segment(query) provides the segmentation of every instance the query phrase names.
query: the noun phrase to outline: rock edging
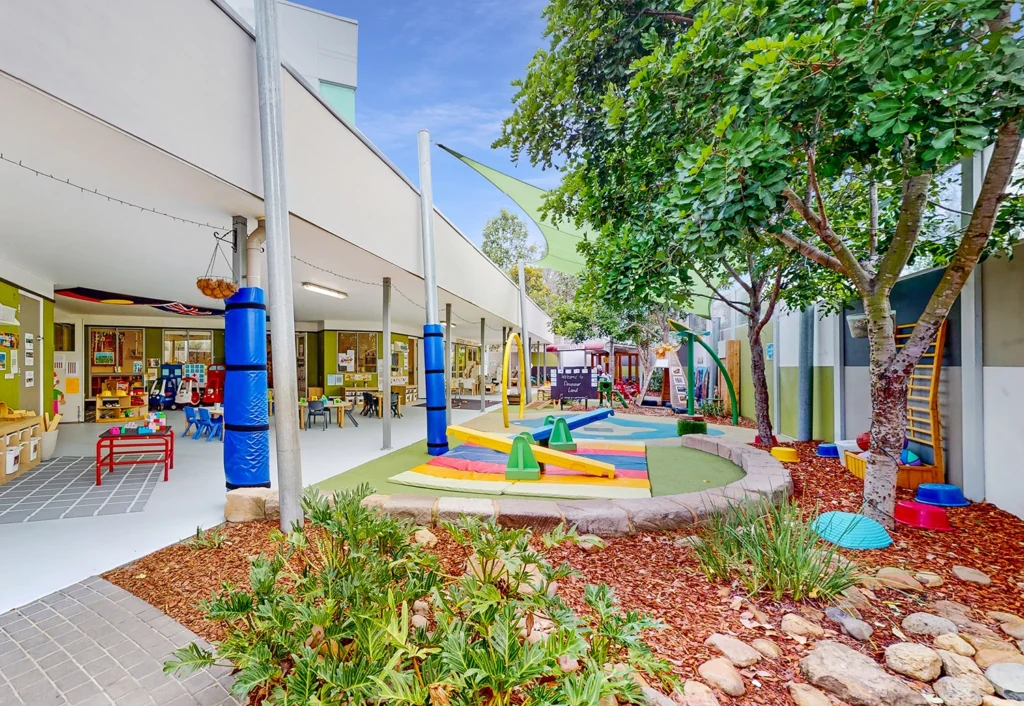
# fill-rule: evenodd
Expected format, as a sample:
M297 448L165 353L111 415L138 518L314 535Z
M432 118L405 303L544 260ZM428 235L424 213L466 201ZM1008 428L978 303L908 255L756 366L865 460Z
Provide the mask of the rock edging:
M747 476L727 485L698 492L637 499L571 499L552 501L515 497L493 499L466 497L434 497L410 494L372 495L363 500L364 505L377 507L393 516L428 527L466 515L495 520L503 527L530 527L539 531L546 531L560 524L576 526L579 532L608 537L624 536L641 531L684 529L727 510L731 505L768 498L773 502L779 502L793 494L792 476L783 464L766 452L742 442L719 439L703 434L681 436L682 446L721 457L740 467ZM246 488L228 491L225 508L225 521L241 522L278 518L277 491L263 488Z

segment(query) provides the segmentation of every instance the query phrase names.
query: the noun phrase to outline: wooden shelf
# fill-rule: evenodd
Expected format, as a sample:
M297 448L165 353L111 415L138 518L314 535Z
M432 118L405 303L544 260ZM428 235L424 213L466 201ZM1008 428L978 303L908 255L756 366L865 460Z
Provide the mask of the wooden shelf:
M41 437L44 419L40 416L29 416L16 421L0 423L0 486L11 481L36 467L41 459ZM7 474L7 449L24 444L20 454L21 458L18 471L12 474ZM36 442L36 457L31 459L31 445L34 438ZM11 436L11 445L7 444L7 438Z

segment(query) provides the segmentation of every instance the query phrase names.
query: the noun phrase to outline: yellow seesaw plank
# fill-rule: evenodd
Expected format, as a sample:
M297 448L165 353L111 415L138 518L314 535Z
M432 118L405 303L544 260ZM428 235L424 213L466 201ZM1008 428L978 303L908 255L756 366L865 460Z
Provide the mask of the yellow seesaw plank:
M610 478L615 478L615 470L614 465L588 458L552 450L542 446L531 444L531 449L538 463L547 463L571 470L590 475L603 476ZM512 438L459 426L449 426L447 432L454 437L463 441L506 453L511 452L513 442Z

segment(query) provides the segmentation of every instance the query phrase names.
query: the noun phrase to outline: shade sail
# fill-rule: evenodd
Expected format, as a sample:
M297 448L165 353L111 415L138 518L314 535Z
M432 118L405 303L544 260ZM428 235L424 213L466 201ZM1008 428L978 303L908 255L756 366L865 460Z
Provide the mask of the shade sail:
M540 230L546 242L546 253L535 265L568 274L578 274L585 266L584 258L577 250L577 243L589 237L597 237L597 232L587 227L579 228L567 221L562 221L556 226L547 221L542 212L546 191L519 179L505 174L463 155L439 143L439 147L452 155L480 174L516 203L521 208ZM713 292L698 280L692 285L691 311L701 317L710 318L710 298Z

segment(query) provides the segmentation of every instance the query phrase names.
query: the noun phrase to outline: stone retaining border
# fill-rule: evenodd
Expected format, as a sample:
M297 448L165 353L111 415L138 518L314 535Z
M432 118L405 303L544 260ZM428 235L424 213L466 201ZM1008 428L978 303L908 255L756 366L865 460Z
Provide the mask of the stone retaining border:
M575 525L579 532L608 537L624 536L640 531L683 529L724 511L734 504L765 498L777 503L794 493L790 471L769 453L738 441L722 440L706 435L687 435L680 438L683 446L727 459L745 471L746 477L727 485L698 492L638 499L604 499L551 501L516 497L493 499L468 497L436 497L410 494L372 495L364 499L363 505L379 508L397 518L410 520L418 525L429 527L467 515L496 520L501 526L513 528L528 527L543 533L560 524ZM269 489L248 488L228 491L224 519L232 523L279 518L277 491Z

